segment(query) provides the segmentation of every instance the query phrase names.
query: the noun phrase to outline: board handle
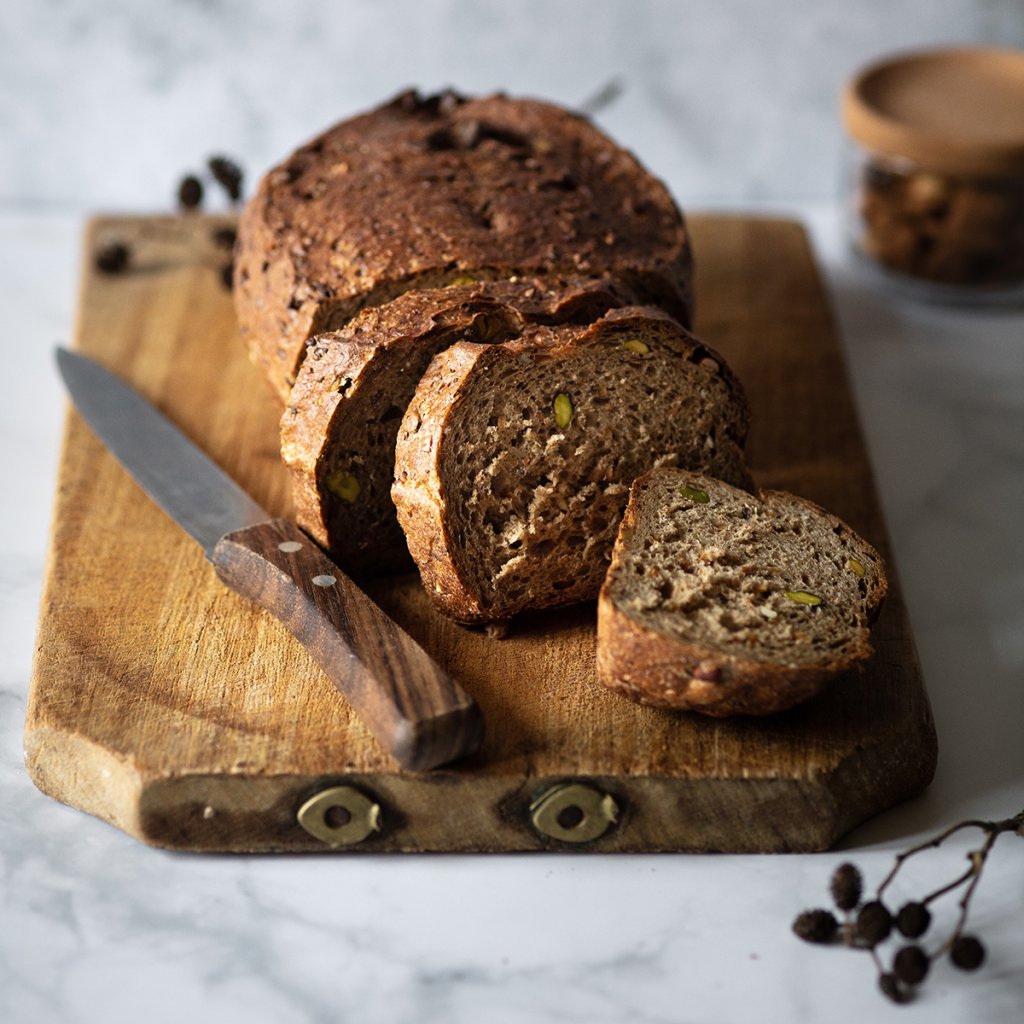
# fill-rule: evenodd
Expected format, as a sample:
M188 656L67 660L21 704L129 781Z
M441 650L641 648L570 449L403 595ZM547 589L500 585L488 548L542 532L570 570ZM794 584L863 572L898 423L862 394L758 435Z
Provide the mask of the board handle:
M213 548L211 559L220 579L232 589L273 613L310 652L388 753L404 768L424 771L476 751L483 738L483 717L473 699L428 656L426 652L339 569L310 538L289 520L277 519L228 533Z

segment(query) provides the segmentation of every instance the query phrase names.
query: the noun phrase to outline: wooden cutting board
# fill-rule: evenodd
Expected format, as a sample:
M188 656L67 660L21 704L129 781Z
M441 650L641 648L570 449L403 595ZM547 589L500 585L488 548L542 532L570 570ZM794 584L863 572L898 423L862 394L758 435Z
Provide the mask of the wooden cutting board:
M802 851L827 848L857 823L927 787L936 765L935 730L897 580L876 628L874 661L799 709L771 718L720 721L638 707L603 690L594 680L594 606L526 616L505 640L462 628L433 614L414 576L383 583L372 594L480 702L489 728L482 751L457 765L425 773L402 772L379 748L301 647L269 616L221 587L197 546L149 501L73 412L68 414L25 735L27 768L40 790L155 845L195 851L505 851L524 850L665 851ZM802 227L783 220L704 215L691 218L698 261L698 332L724 353L748 387L754 418L748 453L760 485L800 492L838 513L888 555L886 534L829 307ZM88 229L76 345L132 382L274 514L289 514L288 486L277 455L277 404L242 352L212 230L225 219L193 218L97 218ZM124 240L133 252L129 272L103 275L93 268L91 253L110 239Z

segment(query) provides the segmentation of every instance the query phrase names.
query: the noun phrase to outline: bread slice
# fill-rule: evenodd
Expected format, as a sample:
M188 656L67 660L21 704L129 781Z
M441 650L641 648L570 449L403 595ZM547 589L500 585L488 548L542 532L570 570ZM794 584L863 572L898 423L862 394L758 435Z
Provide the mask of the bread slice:
M810 501L778 490L750 494L705 475L674 469L658 469L635 480L598 605L598 675L605 685L634 701L658 707L690 710L716 716L769 714L786 709L816 693L827 680L867 659L872 653L868 632L888 587L879 553L845 524Z
M595 598L604 576L631 481L641 472L662 464L679 464L710 471L741 486L751 486L742 451L749 415L740 384L719 356L657 309L627 307L612 310L592 325L528 326L517 339L489 346L460 342L436 356L416 391L397 436L393 495L399 519L428 592L441 610L461 622L501 621L519 612Z
M461 340L490 343L518 336L528 323L591 322L608 309L635 298L626 285L607 279L583 280L572 277L472 283L408 293L382 306L362 311L343 329L313 339L281 420L281 453L290 472L297 521L351 574L360 577L414 568L391 499L396 438L402 417L433 355Z
M285 404L311 336L341 327L362 308L385 302L408 290L430 288L461 281L467 274L479 280L544 275L614 276L631 284L645 301L662 307L687 324L692 311L692 262L685 221L663 185L634 158L582 117L548 103L499 95L469 99L450 93L425 98L409 91L373 111L340 123L306 144L265 175L240 218L234 276L234 296L240 327L251 355Z

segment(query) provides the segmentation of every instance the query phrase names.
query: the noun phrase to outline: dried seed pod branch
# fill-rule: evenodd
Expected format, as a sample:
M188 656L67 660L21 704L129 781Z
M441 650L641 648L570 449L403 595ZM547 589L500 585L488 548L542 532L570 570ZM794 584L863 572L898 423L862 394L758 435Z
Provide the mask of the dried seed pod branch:
M936 848L958 832L972 828L997 835L1024 827L1024 811L1014 817L995 822L973 819L964 820L956 823L930 839L896 855L894 866L878 888L876 895L880 898L896 876L907 859L927 850Z
M978 938L964 933L971 902L992 848L1001 835L1011 831L1024 839L1024 814L1023 810L1013 817L995 821L972 819L956 823L930 839L898 854L893 865L870 900L861 903L862 889L860 871L850 863L841 865L832 876L830 891L837 908L845 915L841 926L831 911L820 909L805 911L793 922L793 932L806 941L820 943L838 942L848 947L869 951L878 971L878 985L884 995L896 1003L908 1002L928 975L931 965L947 954L955 966L964 970L975 970L983 962L986 950ZM968 853L969 868L954 879L917 900L905 903L894 916L884 902L884 894L910 857L939 847L955 834L966 829L977 829L984 834L983 844ZM931 953L915 943L903 944L886 967L878 948L895 931L909 939L916 939L927 931L931 921L927 905L962 887L958 918L946 939Z

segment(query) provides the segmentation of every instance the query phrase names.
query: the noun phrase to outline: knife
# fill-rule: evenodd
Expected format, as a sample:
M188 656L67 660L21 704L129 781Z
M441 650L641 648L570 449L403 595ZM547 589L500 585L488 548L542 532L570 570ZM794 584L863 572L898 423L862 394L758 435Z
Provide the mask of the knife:
M229 588L271 612L304 645L386 751L406 769L425 771L477 750L483 738L483 718L474 700L362 591L290 520L272 517L142 396L91 358L58 347L57 364L74 405L93 431L151 498L203 548L216 573Z

